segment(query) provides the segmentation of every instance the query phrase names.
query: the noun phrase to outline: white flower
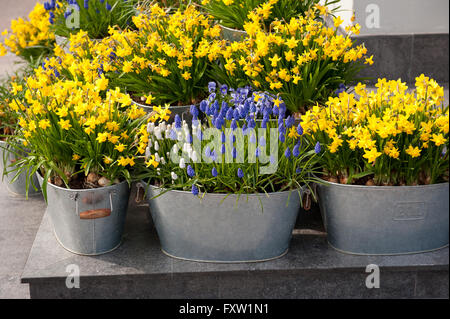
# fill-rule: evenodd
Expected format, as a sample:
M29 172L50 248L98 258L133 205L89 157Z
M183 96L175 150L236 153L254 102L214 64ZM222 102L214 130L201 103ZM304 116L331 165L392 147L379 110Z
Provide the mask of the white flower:
M173 180L177 180L178 178L177 174L175 172L171 172L172 181Z
M184 158L181 158L179 162L179 167L183 169L186 167L185 161Z
M160 127L156 127L154 131L154 133L157 139L160 140L162 139L162 136Z
M161 164L165 165L166 163L166 161L164 157L161 157Z
M148 146L145 151L145 157L147 161L148 159L151 155L150 149Z
M160 170L162 169L158 168L157 169L157 175L161 175Z
M172 152L175 154L177 154L179 150L178 147L177 143L176 145L175 143L174 146L172 148Z
M188 145L190 144L184 143L183 146L183 153L189 153L189 146Z
M184 139L184 137L182 131L178 131L180 132L177 132L177 140L179 141L183 141Z
M197 162L198 158L197 152L194 150L191 155L191 160L192 158L193 162Z
M165 131L166 129L166 124L167 123L163 122L162 123L161 122L159 126L162 131Z
M155 153L155 160L156 162L160 162L160 157L158 153Z
M148 133L152 133L154 131L155 127L154 123L153 122L149 122L151 123L148 123L147 127L147 131Z
M159 151L159 144L156 140L155 143L154 147L155 151Z

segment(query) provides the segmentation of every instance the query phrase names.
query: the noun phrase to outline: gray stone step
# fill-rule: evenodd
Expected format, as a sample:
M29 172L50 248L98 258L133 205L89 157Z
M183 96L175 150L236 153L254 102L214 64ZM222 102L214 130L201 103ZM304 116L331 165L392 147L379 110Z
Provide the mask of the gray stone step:
M325 235L306 235L297 230L302 235L294 235L288 255L276 260L259 263L227 264L202 263L179 260L167 256L161 252L157 235L146 206L137 207L132 203L129 210L123 244L115 251L101 256L91 257L74 255L61 247L55 239L48 214L45 214L22 275L22 282L29 284L31 298L383 298L448 298L448 276L449 252L448 248L429 253L398 256L359 256L343 254L329 247ZM365 284L368 275L365 271L368 264L377 264L380 268L380 289L368 289ZM77 265L80 270L80 288L68 289L65 285L68 265ZM307 224L300 222L305 228L315 228L314 223Z

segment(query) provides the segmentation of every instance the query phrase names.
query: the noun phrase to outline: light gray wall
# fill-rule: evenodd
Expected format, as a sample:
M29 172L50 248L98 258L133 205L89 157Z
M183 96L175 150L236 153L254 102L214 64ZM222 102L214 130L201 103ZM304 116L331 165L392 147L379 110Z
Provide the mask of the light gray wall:
M349 0L341 0L340 4L342 12L337 13L344 18L345 24L350 23L351 16L354 10L356 16L356 21L362 26L361 35L398 34L415 34L438 33L449 33L449 0ZM374 8L379 11L379 27L371 28L373 13Z
M33 0L0 0L0 33L5 29L10 27L11 20L16 19L20 17L26 18L35 5L39 1ZM0 58L0 78L7 74L5 73L12 74L17 67L14 63L19 60L13 55L9 54L8 55Z
M33 8L37 2L41 2L43 1L29 0L0 0L0 32L4 30L5 28L9 28L11 20L19 17L23 17L23 18L27 17L29 13Z

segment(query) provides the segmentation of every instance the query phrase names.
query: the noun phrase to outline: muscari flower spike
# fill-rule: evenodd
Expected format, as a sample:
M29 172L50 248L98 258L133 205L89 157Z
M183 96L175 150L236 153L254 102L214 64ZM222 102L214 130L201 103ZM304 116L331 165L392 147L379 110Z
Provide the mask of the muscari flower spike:
M293 149L292 154L294 157L298 157L300 154L300 148L299 144L296 144Z
M304 132L302 127L300 122L297 128L297 133L301 136L302 136Z
M174 121L175 127L178 131L179 128L180 130L182 126L182 122L180 117L178 113L177 115L176 113Z
M291 116L289 115L286 120L285 123L286 123L286 127L288 128L292 127L295 123L295 119Z
M226 95L228 92L228 86L225 84L223 84L220 89L222 95Z
M198 196L199 192L198 188L194 185L192 185L191 191L194 196Z
M258 158L260 157L260 150L258 146L255 151L255 157Z
M192 167L191 165L188 165L187 169L187 173L190 178L191 176L191 178L195 176L195 171Z
M236 159L237 157L237 151L235 147L233 147L232 152L233 159Z
M244 173L241 168L238 168L237 175L238 177L242 179L244 177Z
M190 113L193 117L193 119L198 119L199 111L195 105L191 105L190 108Z
M216 83L214 82L210 82L209 81L208 86L209 93L212 93L216 91Z
M290 148L288 146L285 151L284 156L288 159L290 158L291 154Z
M321 146L319 141L318 141L315 146L315 153L318 154L321 152Z

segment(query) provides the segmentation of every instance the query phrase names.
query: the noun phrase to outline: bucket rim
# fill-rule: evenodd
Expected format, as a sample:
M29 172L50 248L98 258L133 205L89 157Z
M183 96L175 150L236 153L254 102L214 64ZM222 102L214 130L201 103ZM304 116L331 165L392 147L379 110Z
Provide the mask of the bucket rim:
M247 32L245 30L241 30L228 27L225 26L221 24L219 24L220 27L226 30L238 33L245 34L246 36Z
M438 183L426 185L404 186L381 186L373 185L375 186L359 185L343 184L332 182L327 181L319 177L315 176L316 178L320 179L320 181L324 184L317 183L318 186L331 186L345 188L361 189L384 190L404 190L408 189L439 188L444 187L445 185L449 186L449 182Z
M280 192L262 193L246 193L239 195L242 197L256 197L265 196L263 197L278 196L285 195L289 193L295 193L300 190L301 194L307 186L305 185L300 188ZM239 194L231 193L206 193L205 196L212 197L238 196L237 195ZM167 191L169 192L185 194L189 194L192 195L191 191L172 190ZM141 183L154 189L163 189L160 187L156 187L158 186L151 185L146 182L142 180Z
M289 251L289 246L284 252L277 256L261 259L239 260L233 261L225 260L201 259L182 257L172 254L161 248L162 253L163 253L168 256L175 259L185 261L190 261L203 263L216 264L232 264L253 263L257 263L270 261L278 259L284 257Z
M55 35L55 41L58 37L59 38L62 40L69 40L69 37L63 36L56 34ZM93 41L100 42L104 40L106 38L99 38L101 39L97 38L93 39L89 37L90 40Z
M199 103L196 104L186 105L179 106L175 105L171 105L170 104L169 109L180 109L184 108L186 109L190 109L191 105L199 106ZM132 103L133 103L138 106L147 109L152 109L152 106L145 105L140 103L133 100L132 99Z
M49 185L54 188L57 189L68 192L72 192L83 193L97 191L102 191L120 187L124 184L128 184L126 180L124 180L118 184L107 186L97 188L87 189L70 189L57 186L51 183L47 183L47 185ZM40 181L43 181L43 178L39 172L35 172L37 176ZM127 188L130 188L129 184Z

